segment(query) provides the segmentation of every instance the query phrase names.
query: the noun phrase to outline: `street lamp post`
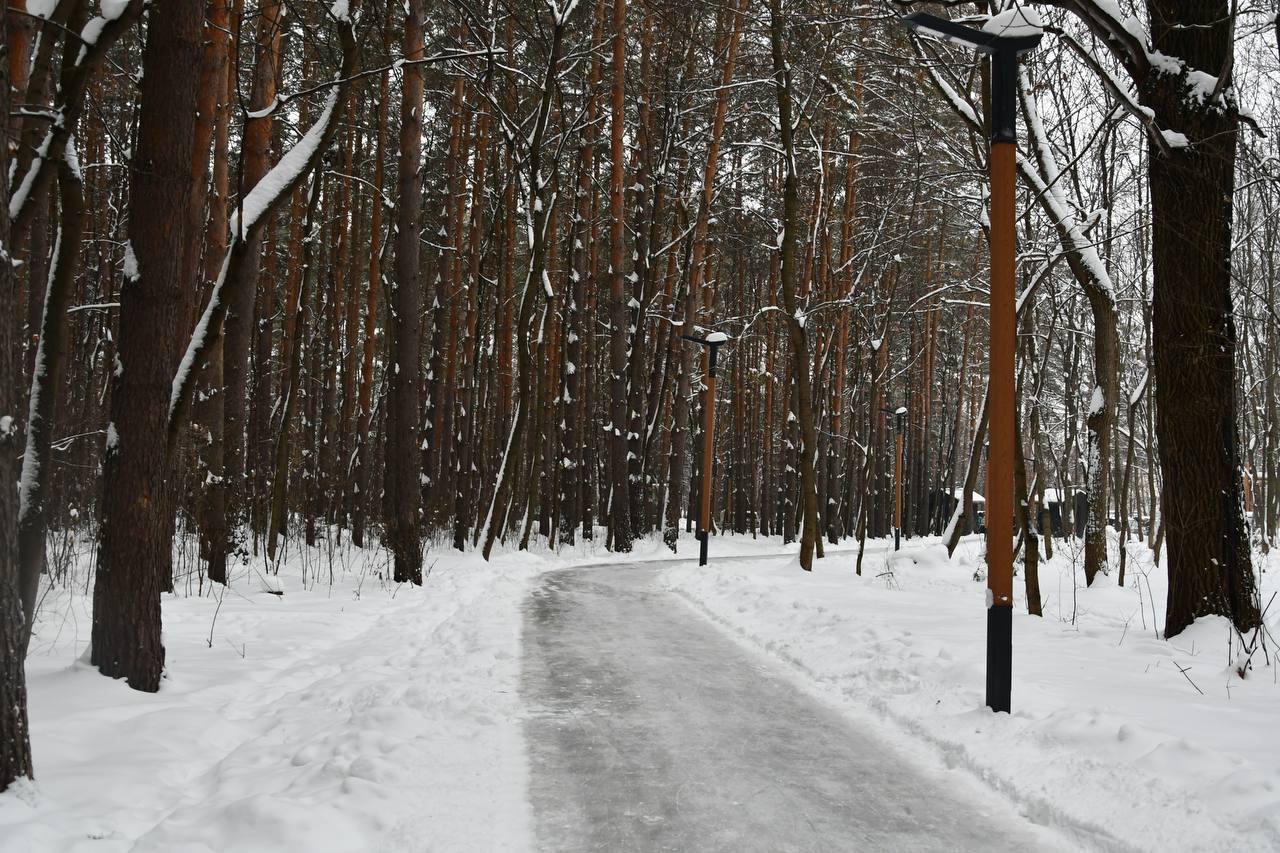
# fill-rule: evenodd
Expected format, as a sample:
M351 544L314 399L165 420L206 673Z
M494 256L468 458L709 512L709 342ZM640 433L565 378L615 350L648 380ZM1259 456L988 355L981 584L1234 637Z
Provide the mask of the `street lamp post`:
M894 551L900 550L902 519L903 454L904 444L905 418L908 411L905 407L899 407L895 409L883 409L884 414L894 414L895 456L894 479Z
M908 410L904 407L899 407L894 411L895 419L895 514L894 551L900 550L902 522L903 472L903 458L905 417Z
M721 332L713 332L702 338L682 334L683 339L707 348L707 364L704 397L704 410L705 416L703 458L703 481L701 497L701 509L698 536L700 543L699 566L706 565L708 560L709 534L711 525L713 452L714 448L714 414L717 356L719 347L728 342L729 337Z
M1011 691L1012 623L1013 502L1015 422L1015 233L1016 105L1018 56L1037 47L1042 35L1037 14L1015 7L987 20L980 29L924 13L912 13L903 22L918 31L943 40L964 45L990 56L991 72L990 101L987 112L990 122L990 251L991 255L989 371L990 451L987 474L986 539L988 574L987 603L988 607L986 703L994 712L1009 712Z

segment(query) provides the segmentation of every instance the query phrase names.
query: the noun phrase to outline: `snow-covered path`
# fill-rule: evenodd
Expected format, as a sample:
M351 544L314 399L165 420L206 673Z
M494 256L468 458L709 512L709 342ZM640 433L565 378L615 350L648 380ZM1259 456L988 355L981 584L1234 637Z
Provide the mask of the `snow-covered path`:
M531 774L530 789L539 849L563 851L749 850L790 851L831 850L1050 850L1062 846L1056 837L1019 817L1010 805L979 788L962 773L924 766L799 689L779 664L738 645L660 584L662 563L561 570L543 575L525 609L522 697L530 712L525 727Z

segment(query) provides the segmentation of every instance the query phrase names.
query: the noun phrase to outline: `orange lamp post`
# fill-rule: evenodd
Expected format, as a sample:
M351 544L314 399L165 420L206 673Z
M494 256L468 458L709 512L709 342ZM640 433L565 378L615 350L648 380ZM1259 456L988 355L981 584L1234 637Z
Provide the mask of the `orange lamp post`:
M883 409L884 414L892 414L894 418L895 456L894 475L894 519L893 523L894 539L894 551L900 550L902 521L903 476L905 424L905 419L908 412L907 407L899 407L895 409Z
M894 551L900 550L902 523L903 473L903 465L905 418L908 410L904 407L900 407L894 411L895 421L895 510L894 533Z
M1015 255L1016 103L1018 56L1035 48L1042 36L1036 14L1016 7L983 22L980 29L924 13L912 13L903 22L918 31L943 40L964 45L990 56L991 80L988 114L990 121L990 249L991 257L989 370L990 444L986 491L986 555L988 570L986 704L995 712L1010 712L1011 682L1013 586L1012 582L1014 494L1016 300L1015 283Z
M709 533L711 527L715 422L714 412L718 348L729 341L729 337L721 332L713 332L702 338L682 334L684 340L706 347L707 353L704 398L704 409L705 417L702 473L703 477L698 537L700 542L699 566L707 565L709 545Z

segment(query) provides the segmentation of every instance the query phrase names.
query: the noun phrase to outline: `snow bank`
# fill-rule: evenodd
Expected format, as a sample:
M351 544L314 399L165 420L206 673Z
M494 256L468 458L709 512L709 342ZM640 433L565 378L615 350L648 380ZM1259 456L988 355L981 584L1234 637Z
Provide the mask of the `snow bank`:
M28 663L37 782L0 796L0 851L71 851L94 839L95 851L213 851L528 850L531 827L519 700L520 612L529 579L545 561L527 555L500 557L487 566L472 556L426 557L434 566L421 590L388 582L386 552L345 547L295 553L274 576L260 563L242 569L225 593L166 596L163 605L168 674L158 695L141 694L103 677L81 660L90 630L90 596L52 591Z
M667 585L738 639L792 665L799 683L915 750L925 750L950 767L960 768L1014 801L1030 820L1056 828L1083 850L1280 850L1280 692L1276 667L1261 666L1243 682L1234 672L1226 620L1202 620L1172 642L1158 638L1165 597L1164 571L1153 569L1149 550L1133 545L1124 589L1106 575L1085 589L1080 548L1057 541L1055 559L1040 568L1045 617L1026 616L1021 577L1016 582L1013 715L993 715L984 707L985 629L980 541L970 536L950 564L938 540L911 541L896 555L886 542L869 543L862 578L853 575L853 557L845 551L816 562L812 576L800 571L793 558L715 563L709 570L682 566L666 572ZM1263 575L1264 603L1280 585L1273 570ZM1280 613L1267 615L1273 634L1280 635Z

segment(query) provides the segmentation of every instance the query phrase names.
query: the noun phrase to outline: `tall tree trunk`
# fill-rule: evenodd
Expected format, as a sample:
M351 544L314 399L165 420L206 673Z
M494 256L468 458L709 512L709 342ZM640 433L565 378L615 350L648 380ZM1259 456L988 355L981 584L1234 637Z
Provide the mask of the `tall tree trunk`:
M688 270L688 283L682 329L687 333L692 332L705 269L706 243L714 194L720 147L727 116L729 87L734 75L742 25L743 14L729 14L728 30L723 45L724 63L714 108L701 194L695 220ZM691 345L676 338L672 345L679 348L679 375L674 403L675 412L668 478L667 514L664 529L664 542L675 552L683 491L685 463L689 439L692 380L695 352Z
M628 478L628 390L627 385L628 319L625 266L625 166L623 140L625 120L626 0L613 0L610 201L610 366L609 386L610 390L609 461L611 493L609 511L610 541L615 552L630 552L632 544L630 509L632 503Z
M394 577L397 582L422 583L422 550L420 526L421 456L418 443L419 393L421 382L421 328L423 301L419 249L419 216L422 191L421 161L422 111L425 87L421 65L406 64L403 68L399 153L395 274L389 293L389 319L392 359L389 372L385 449L386 465L384 521L386 542L394 557ZM403 44L404 59L411 61L423 57L423 0L407 0Z
M1186 95L1186 80L1152 69L1145 97L1166 126L1185 135L1192 144L1163 153L1153 140L1149 146L1154 281L1153 334L1156 422L1164 484L1162 500L1168 547L1169 583L1165 637L1176 636L1198 616L1225 615L1242 631L1259 626L1260 615L1242 506L1235 375L1236 332L1231 300L1232 219L1239 117L1234 108L1200 103ZM1197 70L1230 73L1228 59L1235 46L1229 0L1149 0L1153 46Z
M520 385L518 408L503 450L496 487L486 517L482 555L488 560L498 535L505 530L518 471L522 466L524 431L533 417L538 380L529 334L539 293L543 291L547 259L549 206L547 196L548 177L543 173L544 145L551 112L557 91L557 80L562 44L568 16L573 7L552 7L555 12L548 55L542 79L537 113L523 153L525 162L523 179L526 187L526 223L530 241L528 266L515 321L516 352ZM508 128L508 139L513 141L519 137Z
M464 551L469 527L473 525L476 482L474 467L475 425L479 418L476 410L478 375L478 313L481 288L481 249L482 223L485 204L486 171L489 155L489 111L483 108L477 121L473 178L468 228L467 269L463 283L466 311L463 346L463 384L459 422L455 424L453 454L456 461L454 504L453 508L454 548Z
M1094 363L1095 383L1086 417L1087 441L1086 474L1088 513L1086 520L1084 566L1086 584L1092 584L1097 574L1105 569L1107 561L1107 509L1112 486L1108 461L1111 453L1119 383L1119 339L1115 300L1110 276L1095 247L1066 201L1055 156L1043 128L1024 72L1021 80L1020 93L1035 165L1023 159L1018 165L1056 230L1069 266L1090 307L1094 326Z
M250 351L255 337L253 325L260 265L263 229L259 228L248 234L245 261L237 266L238 280L233 284L232 297L227 307L223 348L223 399L224 429L222 454L227 534L234 542L243 534L242 526L248 523L253 475L250 448L246 446L248 425L248 397L250 389ZM282 5L280 0L266 0L261 5L256 25L254 74L250 98L250 110L262 112L276 103L278 43L281 31ZM240 204L268 171L274 116L269 113L248 119L244 128L242 166L239 182Z
M67 329L67 313L77 273L84 222L84 199L82 178L74 159L64 159L59 165L59 191L60 215L53 263L42 303L43 309L29 398L26 448L24 452L17 518L20 562L20 585L24 616L20 650L25 655L33 626L40 576L44 567L48 512L46 500L50 492L52 445L56 402L64 372Z
M132 688L152 693L158 690L164 662L160 606L161 577L155 567L170 564L170 504L163 496L170 473L166 423L186 295L190 283L181 281L182 253L187 241L187 202L193 189L192 160L201 54L202 4L191 3L162 6L151 11L144 55L138 142L130 168L129 244L133 258L130 283L121 292L120 332L103 475L103 503L93 608L91 660L105 676L126 678Z
M585 348L583 338L586 333L583 319L587 296L587 280L590 276L589 255L592 182L594 170L598 100L597 92L602 78L600 55L597 51L591 66L585 121L588 129L584 133L579 156L578 179L569 234L569 298L565 313L566 335L564 390L563 469L560 480L562 487L559 539L573 545L577 527L583 516L584 489L580 478L584 466L583 427L590 415L582 405ZM602 22L598 13L593 28L593 42L599 43L602 37Z
M784 162L783 231L781 239L780 288L792 355L795 399L800 439L799 460L800 505L803 515L799 561L802 569L811 572L814 551L817 544L817 498L815 472L816 435L810 385L811 369L806 329L796 298L795 244L798 227L798 180L795 153L790 71L783 53L784 24L780 0L770 0L770 30L775 91Z
M314 252L318 229L315 220L321 195L322 175L316 174L305 194L308 200L305 207L305 228L301 222L304 212L295 210L299 223L301 257L292 299L286 302L285 307L288 345L284 363L285 372L281 393L283 399L274 445L267 535L267 551L270 559L275 560L280 542L287 536L287 505L286 496L289 480L290 439L301 396L302 340L305 310L316 275Z
M372 405L379 296L382 273L382 217L384 202L385 171L389 92L389 71L384 71L380 77L377 116L377 134L373 197L371 205L370 247L359 396L355 484L357 496L352 523L352 542L363 548L366 516L370 494L372 459L371 437Z
M30 743L22 635L28 630L21 597L16 524L0 523L0 793L18 779L34 775ZM18 355L22 326L17 279L10 264L0 264L0 375L7 379L0 383L0 484L19 481L18 458L24 431L19 383L11 379L20 375ZM6 62L0 60L0 140L8 140L11 86L10 63L14 63L14 15L0 15L0 41L9 52ZM9 205L8 183L0 180L0 249L7 258L10 252ZM17 519L18 492L13 487L0 489L0 518ZM9 158L8 144L0 144L0 175L8 175Z
M195 430L199 462L198 470L197 523L200 541L200 556L205 560L208 579L225 584L227 580L227 537L226 501L227 485L223 468L225 423L223 369L223 348L220 344L212 350L199 368L201 389L194 411ZM211 291L219 275L228 244L229 194L230 97L234 83L235 63L226 62L216 102L212 180L209 192L207 225L205 229L205 254L201 274L201 292Z

